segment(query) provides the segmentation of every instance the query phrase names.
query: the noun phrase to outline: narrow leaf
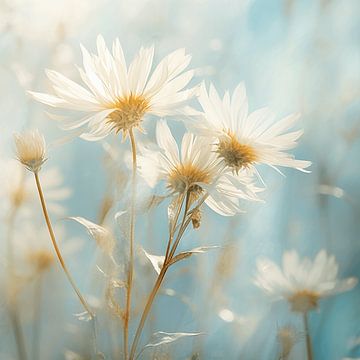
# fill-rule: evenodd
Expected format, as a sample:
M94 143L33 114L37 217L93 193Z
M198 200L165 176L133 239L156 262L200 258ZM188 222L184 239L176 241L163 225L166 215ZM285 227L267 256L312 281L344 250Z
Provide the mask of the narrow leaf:
M144 348L155 347L166 344L172 343L182 338L187 337L191 337L195 336L204 335L204 333L184 333L186 332L178 333L168 333L160 331L155 333L151 336L150 341L147 345L144 346Z
M189 251L182 252L177 255L170 261L170 265L187 258L194 254L204 253L212 249L215 249L220 247L218 246L205 246L201 247L195 248Z
M82 225L86 228L88 232L94 239L99 247L105 252L109 254L112 254L115 246L115 242L111 232L107 229L88 220L84 218L80 217L69 217L68 219L74 220Z
M165 258L164 256L153 255L146 252L146 250L142 248L142 250L147 258L151 263L153 267L157 274L160 274L161 269L163 265Z

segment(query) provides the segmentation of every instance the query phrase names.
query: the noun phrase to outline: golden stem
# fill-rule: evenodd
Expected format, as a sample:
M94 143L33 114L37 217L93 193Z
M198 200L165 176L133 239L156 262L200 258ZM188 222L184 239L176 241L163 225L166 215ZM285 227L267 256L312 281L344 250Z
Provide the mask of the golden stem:
M145 306L138 326L135 335L131 348L130 356L129 359L132 360L134 359L137 346L140 339L141 334L147 318L152 306L154 300L165 276L165 275L168 268L169 267L164 264L157 279L153 288L148 298Z
M303 315L304 328L306 339L306 340L307 360L311 360L313 359L312 350L311 337L310 337L308 321L308 316L307 312L304 312Z
M136 183L137 161L137 155L135 138L133 132L132 127L129 131L129 135L131 143L132 155L132 186L131 203L130 226L130 238L129 251L128 272L126 292L126 305L124 319L124 340L124 359L127 360L128 356L128 340L129 326L131 307L131 300L133 280L134 268L134 252L135 232L136 210L135 212L136 192Z
M170 230L170 232L167 247L164 262L165 263L167 262L170 250L171 245L175 232L178 219L180 215L184 200L185 200L185 193L184 193L180 195L177 200L179 204L176 214L174 218L173 226Z
M167 259L164 263L152 290L148 298L145 306L139 323L135 334L131 349L129 360L134 360L135 355L137 346L141 336L141 334L150 311L155 298L160 288L170 264L172 258L175 252L181 238L185 230L191 221L186 220L188 214L189 200L189 193L187 192L186 196L186 200L184 212L182 220L178 234L170 252L169 251ZM167 249L171 248L169 244L172 238L172 234L170 232ZM183 202L180 202L180 211ZM175 222L174 229L177 227Z
M39 177L37 172L34 173L38 192L39 194L42 209L52 243L59 261L63 270L80 301L84 308L91 318L94 321L95 315L91 310L89 306L79 290L76 285L67 267L59 249L52 226L48 213L43 193L40 182Z
M21 324L18 313L17 294L14 294L10 304L9 315L10 319L14 332L18 355L19 360L26 360L27 357L25 343L22 329ZM17 211L17 207L14 206L10 213L8 221L7 242L7 249L8 271L8 292L13 285L15 276L14 265L14 259L13 236L14 224Z

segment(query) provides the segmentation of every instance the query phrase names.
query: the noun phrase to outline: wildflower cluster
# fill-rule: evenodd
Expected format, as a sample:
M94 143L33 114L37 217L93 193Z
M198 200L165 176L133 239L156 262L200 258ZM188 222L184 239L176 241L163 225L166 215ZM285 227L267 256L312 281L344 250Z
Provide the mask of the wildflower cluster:
M97 36L97 54L92 54L82 46L83 68L79 68L82 85L53 70L46 71L55 94L30 92L32 97L66 115L60 124L64 130L76 130L81 138L90 141L99 141L112 134L130 140L132 156L131 198L124 211L115 213L115 221L126 218L128 249L120 248L113 233L105 221L116 200L109 198L99 225L81 217L70 217L86 228L107 257L107 272L103 272L107 280L106 293L109 306L123 324L123 340L122 355L125 360L137 358L142 332L153 303L170 267L192 255L205 252L212 247L202 247L183 252L178 252L178 245L191 224L195 230L201 228L203 204L222 216L233 216L243 211L245 202L260 202L264 183L258 169L260 165L266 165L279 171L278 167L290 167L308 173L309 161L297 159L288 151L296 147L303 130L292 130L300 117L297 113L276 121L274 115L267 107L249 112L245 86L241 82L231 94L227 91L222 98L212 84L208 87L203 83L189 87L194 77L194 70L187 70L191 59L183 48L170 53L153 69L154 47L142 48L128 66L118 38L108 49L102 36ZM318 307L320 298L351 289L357 283L354 277L340 282L337 278L337 265L335 259L322 250L312 263L308 260L300 261L295 251L283 255L283 272L271 260L258 260L255 284L276 299L283 298L289 302L292 311L305 315ZM164 254L158 256L143 252L152 264L158 276L145 302L132 341L129 334L130 323L133 317L135 252L138 173L152 189L160 183L164 185L161 200L169 198L168 216L169 232ZM34 174L44 218L54 250L62 268L93 325L96 340L95 320L96 314L78 288L66 265L57 242L40 182L39 172L46 159L47 152L44 137L37 131L15 135L18 160ZM138 141L136 130L144 133L145 117L160 117L156 124L156 144L146 145ZM175 116L183 120L186 129L179 146L164 117ZM47 268L53 261L53 256L39 252L29 259L40 268ZM280 334L284 354L289 354L295 341L288 330ZM154 341L158 344L166 343L187 335L183 333L170 334L158 332ZM118 303L115 294L118 288L124 288L124 300ZM120 266L115 254L126 251ZM120 268L124 269L122 279L117 278ZM78 118L73 118L75 112L79 113Z

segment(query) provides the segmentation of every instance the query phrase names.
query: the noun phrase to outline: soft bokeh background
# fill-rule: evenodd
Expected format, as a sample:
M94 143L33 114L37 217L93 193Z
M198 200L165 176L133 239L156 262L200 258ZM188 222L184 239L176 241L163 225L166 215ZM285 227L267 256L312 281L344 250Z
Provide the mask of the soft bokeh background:
M301 319L291 313L285 303L271 304L252 283L256 258L262 254L280 262L283 251L292 248L312 257L323 247L337 256L341 277L360 276L360 222L360 141L360 2L356 0L239 0L207 1L203 0L163 1L140 0L126 1L93 0L89 1L1 0L0 5L0 154L2 162L13 156L12 134L25 128L37 127L44 132L52 148L45 168L57 167L65 186L72 194L60 203L67 209L52 214L62 236L68 263L80 287L95 304L99 302L101 276L94 265L102 260L94 244L80 225L64 220L65 216L82 216L97 223L104 196L111 196L113 183L109 179L109 171L125 171L130 144L107 138L107 144L85 142L61 131L55 121L48 118L44 107L29 98L25 90L47 91L49 86L44 74L44 68L55 69L77 80L76 64L82 64L79 42L94 51L97 34L102 33L109 44L118 36L129 61L140 46L155 44L157 61L175 48L184 47L193 56L192 67L197 69L194 84L203 80L214 82L219 91L232 90L241 80L246 82L251 110L268 105L281 117L291 112L301 112L301 126L306 130L299 147L295 151L296 157L313 161L311 175L285 169L285 178L273 171L264 168L262 173L267 185L265 203L249 206L247 213L230 219L221 217L206 210L200 231L186 234L181 248L188 249L201 245L222 245L221 249L193 258L173 269L154 308L144 340L154 331L174 331L205 332L204 336L185 340L161 350L176 359L185 359L198 352L202 359L277 359L279 348L276 331L284 325L290 325L302 332ZM87 325L72 315L82 310L56 263L43 277L44 297L41 304L41 359L63 359L65 351L68 359L76 359L74 353L86 356L90 334ZM310 315L310 329L314 344L315 359L360 358L360 286L353 290L322 302L319 310ZM166 203L150 213L140 209L137 242L151 253L159 254L163 251L166 234ZM16 224L18 251L44 237L39 205L34 201L28 205L28 212ZM29 349L33 332L33 300L35 285L30 283L21 294L21 314ZM16 359L13 336L4 309L0 307L0 359ZM144 295L155 277L139 250L136 283L138 295ZM116 342L121 343L119 327L100 334L100 349L109 359L116 355ZM1 254L1 273L5 265L6 200L2 197ZM294 359L305 359L304 340L299 339L292 354ZM153 140L155 120L149 118L146 123L148 139ZM144 202L151 192L142 182L138 203ZM4 162L0 186L4 193L6 176L12 174ZM180 121L169 124L180 138L184 128ZM112 160L104 163L109 147L115 154ZM29 225L35 236L22 236ZM114 210L121 210L124 202L114 204ZM110 218L114 227L120 225Z

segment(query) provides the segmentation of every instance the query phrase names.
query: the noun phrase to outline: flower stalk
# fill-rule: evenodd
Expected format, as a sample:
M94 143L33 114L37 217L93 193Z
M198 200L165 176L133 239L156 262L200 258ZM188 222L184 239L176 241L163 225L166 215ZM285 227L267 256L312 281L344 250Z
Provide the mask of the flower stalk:
M9 315L11 323L13 328L17 350L19 360L26 360L27 358L25 342L22 328L21 323L19 317L18 305L17 300L17 294L13 293L10 298L11 303L9 309ZM8 271L8 291L12 291L11 287L13 286L15 278L16 278L14 268L14 258L13 235L14 225L17 211L17 207L15 205L10 213L8 220L7 243L7 249Z
M45 221L47 226L50 237L55 251L61 266L70 283L78 297L82 305L91 318L91 320L95 320L95 315L90 308L85 299L76 285L66 265L59 248L57 243L51 222L49 216L39 177L38 172L34 172L35 179L38 192Z
M131 301L133 281L134 267L134 252L135 232L136 210L136 182L137 160L136 144L135 139L132 127L129 130L129 135L131 144L132 156L132 192L131 197L130 230L129 256L128 265L127 283L126 290L126 304L124 318L124 334L123 332L124 340L124 356L125 360L128 358L128 341L129 325L131 309Z
M48 230L52 243L58 259L62 268L72 287L78 297L80 302L84 308L86 312L90 318L92 325L93 339L94 351L96 355L98 354L96 342L97 342L97 338L96 319L95 314L92 310L76 285L69 271L63 258L57 243L50 219L47 209L46 204L41 185L39 177L38 172L34 172L35 179L38 192L44 217Z
M307 360L313 360L312 347L311 339L309 331L308 318L308 314L309 313L305 312L303 314L304 332L305 331L306 342Z
M41 325L41 314L42 316L41 308L43 288L43 278L41 272L36 280L34 291L34 304L33 302L34 310L34 316L32 344L32 359L40 359L40 347Z
M191 194L188 189L183 195L179 195L179 205L175 217L174 225L170 230L167 248L164 263L154 285L152 290L149 295L136 331L131 348L129 360L135 360L136 351L146 320L149 314L155 298L165 277L167 271L174 262L172 262L177 248L188 226L191 222L191 213L200 208L200 207L206 199L208 195L206 194L200 199L195 207L190 211L190 198ZM177 227L178 219L182 209L184 200L184 195L186 193L185 203L182 220L175 240L172 246L171 245L172 240L174 237L175 231Z

